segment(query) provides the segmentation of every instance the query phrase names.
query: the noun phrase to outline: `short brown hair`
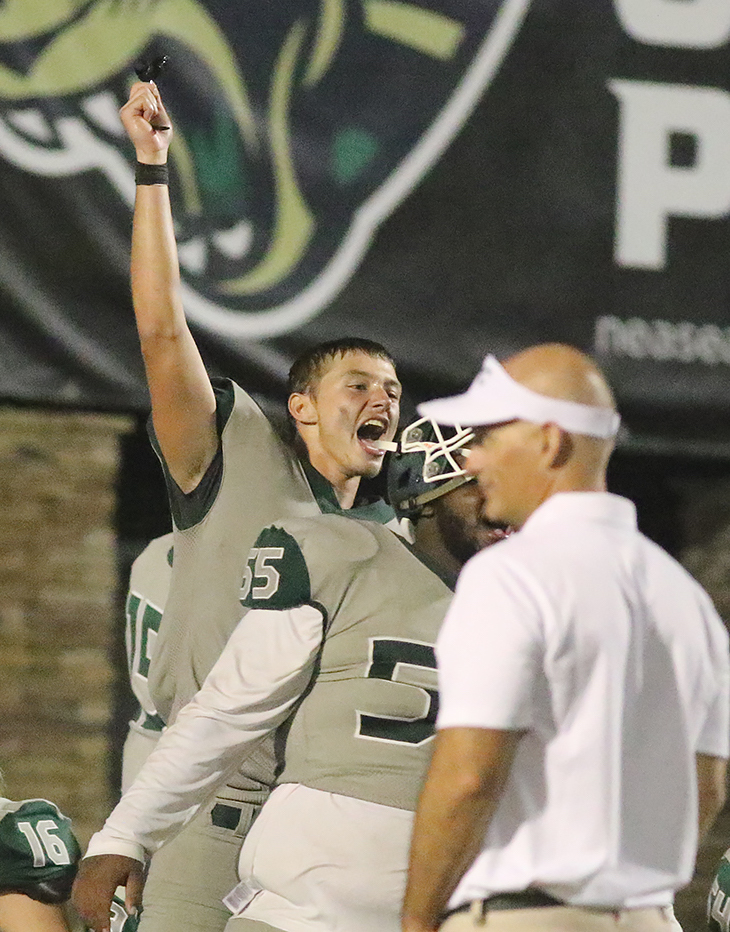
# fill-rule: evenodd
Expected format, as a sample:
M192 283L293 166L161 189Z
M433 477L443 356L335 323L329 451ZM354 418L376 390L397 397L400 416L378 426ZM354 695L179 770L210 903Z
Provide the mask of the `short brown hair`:
M342 357L351 352L361 352L373 357L383 359L389 362L395 367L395 363L391 355L381 344L367 339L349 337L318 344L300 355L291 366L288 378L288 393L304 393L314 388L328 366L334 359Z

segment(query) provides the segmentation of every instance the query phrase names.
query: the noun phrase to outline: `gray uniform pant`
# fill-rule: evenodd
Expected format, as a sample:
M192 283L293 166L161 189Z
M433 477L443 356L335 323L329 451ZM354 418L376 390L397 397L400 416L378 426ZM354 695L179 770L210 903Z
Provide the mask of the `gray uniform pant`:
M266 923L255 920L247 919L244 917L230 919L226 927L226 932L281 932Z
M143 907L138 932L223 932L232 915L221 901L238 883L237 867L242 841L261 806L220 798L200 812L192 822L173 840L155 853L151 861L143 895ZM224 812L229 826L213 823L226 821L214 807L222 805L232 812ZM238 819L233 813L236 809L241 813Z
M244 794L228 788L223 795L208 806L174 839L158 851L151 860L143 894L143 909L138 932L224 932L229 921L237 924L228 928L228 932L268 932L268 928L250 928L244 925L264 926L244 919L234 920L222 900L238 883L238 860L243 840L261 806L241 801ZM156 745L161 733L142 729L131 725L124 747L122 791L129 786Z

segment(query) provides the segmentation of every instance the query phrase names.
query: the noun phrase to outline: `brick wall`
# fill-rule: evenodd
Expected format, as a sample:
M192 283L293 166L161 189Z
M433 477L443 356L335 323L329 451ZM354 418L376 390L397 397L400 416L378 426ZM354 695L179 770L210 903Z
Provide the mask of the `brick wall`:
M119 436L131 426L125 417L7 409L0 409L0 730L0 767L4 772L7 797L48 797L70 816L83 843L98 826L110 807L107 729L113 673L110 661L116 579L114 525Z

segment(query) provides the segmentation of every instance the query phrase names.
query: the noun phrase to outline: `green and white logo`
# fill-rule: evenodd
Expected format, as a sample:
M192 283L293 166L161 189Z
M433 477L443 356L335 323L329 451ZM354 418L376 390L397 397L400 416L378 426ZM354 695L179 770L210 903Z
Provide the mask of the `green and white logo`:
M216 0L7 0L0 6L0 157L28 172L98 187L100 176L109 197L86 206L124 236L134 195L133 154L117 118L138 60L165 53L172 61L159 83L176 128L170 158L185 304L191 319L215 332L258 338L288 332L317 315L348 281L363 257L378 226L414 188L457 133L498 70L520 28L530 0L290 0L286 3L234 4Z

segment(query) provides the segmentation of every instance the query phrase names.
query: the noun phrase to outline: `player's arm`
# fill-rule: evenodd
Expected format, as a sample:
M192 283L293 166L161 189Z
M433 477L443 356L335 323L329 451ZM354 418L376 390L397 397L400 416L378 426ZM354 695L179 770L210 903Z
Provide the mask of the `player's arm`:
M17 893L0 894L0 931L5 932L69 932L69 927L66 921L62 908L57 905L39 902L23 894Z
M696 761L698 792L698 814L699 836L701 840L709 831L724 805L726 797L726 783L727 761L723 758L700 753L696 755Z
M215 399L208 375L185 318L181 296L178 257L167 185L137 185L132 242L131 274L134 309L151 399L154 429L170 474L185 493L196 487L217 450L216 411ZM171 126L155 84L138 82L131 88L129 100L121 110L122 122L135 147L138 161L149 164L165 164L172 130L154 130L155 126Z
M245 614L199 692L165 732L135 780L107 820L103 829L92 838L74 889L74 905L95 930L104 930L115 886L124 884L124 871L140 870L147 856L173 837L244 761L256 746L286 719L311 680L324 634L323 609L309 602L308 576L301 573L301 553L291 537L287 547L271 548L272 534L264 531L252 552L249 564L251 610ZM138 893L130 899L128 890L128 908L137 905ZM274 531L274 541L287 542ZM294 579L286 568L297 571Z
M403 909L403 929L407 932L429 932L438 928L450 897L461 878L480 850L491 818L501 797L522 732L476 728L447 728L437 733L433 757L417 809L411 846L408 882Z

